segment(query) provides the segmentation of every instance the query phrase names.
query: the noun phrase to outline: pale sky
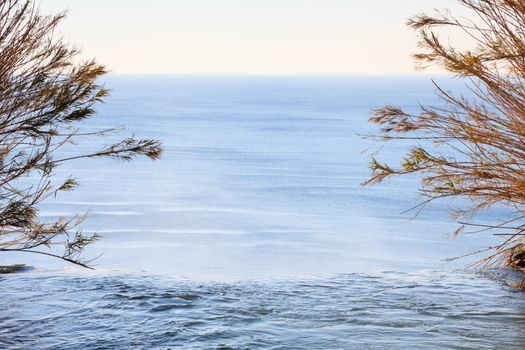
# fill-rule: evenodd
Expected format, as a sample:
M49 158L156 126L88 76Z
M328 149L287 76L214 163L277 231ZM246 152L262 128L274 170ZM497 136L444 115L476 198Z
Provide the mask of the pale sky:
M66 39L80 47L86 57L93 57L110 68L114 73L155 74L401 74L414 73L414 63L410 55L416 51L417 34L405 26L406 19L412 15L437 9L458 9L457 1L453 0L88 0L40 0L40 7L44 14L66 9L70 12L60 28Z

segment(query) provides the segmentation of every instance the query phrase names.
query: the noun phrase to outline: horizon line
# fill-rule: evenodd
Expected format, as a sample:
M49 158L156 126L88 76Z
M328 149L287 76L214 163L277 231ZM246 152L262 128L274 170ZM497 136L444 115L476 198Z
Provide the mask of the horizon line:
M418 76L422 77L429 76L448 76L453 77L453 74L446 72L440 72L404 73L142 73L116 72L108 71L107 76L175 76L200 77L198 76L207 77L213 76L220 77L227 77L225 76L234 77L356 77L360 76L364 77L377 76Z

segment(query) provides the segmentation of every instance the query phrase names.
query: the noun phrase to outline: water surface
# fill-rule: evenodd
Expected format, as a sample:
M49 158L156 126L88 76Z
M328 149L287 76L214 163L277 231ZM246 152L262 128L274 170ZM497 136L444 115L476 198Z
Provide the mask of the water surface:
M445 264L444 259L494 243L491 236L470 236L451 241L445 236L456 227L446 213L453 203L436 203L415 218L403 212L418 203L417 178L397 179L369 189L359 186L369 175L367 149L374 150L381 146L359 136L375 131L367 122L369 110L390 103L415 111L419 103L439 105L428 77L197 77L113 76L107 81L114 93L99 110L99 114L84 125L87 132L124 124L127 132L162 140L166 151L159 162L143 160L127 163L110 160L75 161L59 169L57 177L77 176L81 186L76 192L62 194L41 207L41 215L48 218L90 211L83 229L98 231L104 238L86 251L86 256L98 256L95 272L86 272L40 256L2 255L2 263L26 262L36 267L31 273L1 277L0 348L229 348L521 348L525 319L520 294L488 277L463 270L464 260ZM92 137L63 152L70 153L97 149L111 141ZM407 145L395 144L382 148L381 158L392 161L400 158ZM498 210L483 217L493 223L505 213ZM460 82L441 78L448 88L462 89Z

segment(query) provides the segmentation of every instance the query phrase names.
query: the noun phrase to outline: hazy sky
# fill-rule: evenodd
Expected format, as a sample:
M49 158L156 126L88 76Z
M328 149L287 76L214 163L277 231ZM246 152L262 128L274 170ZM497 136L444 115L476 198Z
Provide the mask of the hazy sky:
M88 0L40 0L41 11L48 13L68 9L69 15L60 27L65 37L82 48L86 57L94 57L117 73L214 74L358 74L410 73L415 70L411 55L416 49L417 34L405 26L406 19L415 14L445 8L458 9L456 0Z

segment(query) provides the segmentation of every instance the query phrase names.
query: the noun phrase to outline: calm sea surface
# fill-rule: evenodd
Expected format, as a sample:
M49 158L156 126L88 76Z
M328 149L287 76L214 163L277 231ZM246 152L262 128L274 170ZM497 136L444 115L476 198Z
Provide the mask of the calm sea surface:
M152 349L267 349L321 348L376 349L522 349L525 342L525 294L502 285L494 275L463 269L469 259L447 263L443 260L494 243L494 237L473 235L452 239L446 237L456 227L447 214L449 207L462 203L435 203L415 218L404 212L418 203L417 178L394 179L383 185L367 188L359 186L369 176L368 161L370 154L382 145L360 137L376 130L366 122L371 110L388 102L416 112L419 103L438 105L429 77L154 77L112 76L106 81L113 94L99 109L98 115L84 125L86 132L122 125L126 126L120 137L132 134L161 140L165 146L164 158L156 162L140 159L130 163L109 160L86 160L69 163L57 171L57 177L66 178L72 173L82 185L74 192L61 194L41 207L41 216L48 219L90 211L83 230L100 232L102 240L86 250L86 257L97 257L95 271L84 270L39 256L1 255L0 264L25 263L36 267L28 272L0 277L0 349L104 349L123 348ZM96 150L118 138L113 136L88 139L62 151L67 154ZM382 148L380 159L396 162L408 145L394 144ZM454 91L463 91L462 83L441 77L436 79ZM480 218L494 223L506 213L496 210Z

